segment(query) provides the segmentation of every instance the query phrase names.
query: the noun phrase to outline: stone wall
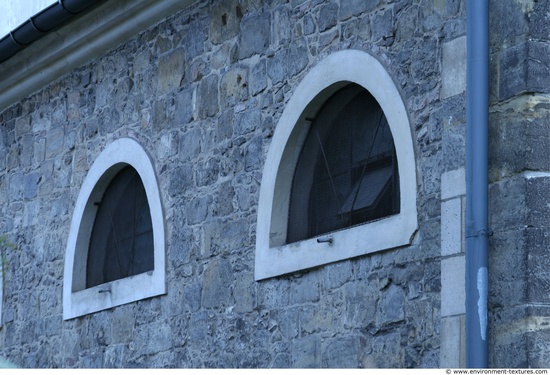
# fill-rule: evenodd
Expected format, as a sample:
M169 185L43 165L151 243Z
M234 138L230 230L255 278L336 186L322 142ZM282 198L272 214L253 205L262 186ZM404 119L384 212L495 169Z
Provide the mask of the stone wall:
M465 94L453 86L463 72L443 66L443 45L465 35L465 4L460 0L393 1L235 0L219 2L201 1L76 70L70 71L43 89L0 113L0 232L6 232L19 249L7 255L0 348L1 354L22 367L435 367L440 364L441 212L440 175L464 167ZM398 86L409 113L417 159L419 228L412 245L260 282L254 282L254 248L259 185L271 135L288 99L307 71L330 53L346 49L367 51L381 61ZM62 320L62 293L65 250L74 204L88 169L104 147L119 137L134 137L148 151L156 171L167 223L167 294L66 321ZM457 76L442 84L443 71Z
M547 155L550 149L549 77L550 61L548 57L549 41L548 2L526 1L499 2L491 0L491 68L490 149L490 225L495 234L490 238L489 281L489 323L493 330L490 339L490 362L505 367L548 367L550 363L546 354L550 350L549 331L550 314L548 292L548 237L550 210L548 203L548 189L550 182L550 160Z

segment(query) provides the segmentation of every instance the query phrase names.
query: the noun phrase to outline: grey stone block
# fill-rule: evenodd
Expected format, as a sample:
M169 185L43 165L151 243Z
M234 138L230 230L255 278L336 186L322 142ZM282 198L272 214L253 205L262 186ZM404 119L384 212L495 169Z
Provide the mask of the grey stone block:
M265 52L270 43L271 29L270 14L266 13L259 13L248 18L243 19L241 23L241 31L239 39L239 59L247 58L253 55Z
M186 208L187 224L192 225L197 224L203 222L206 218L208 213L209 197L200 197L190 201L186 204Z
M387 9L389 10L379 12L374 15L371 25L372 25L372 40L379 45L388 46L392 44L394 40L395 35L395 31L392 17L393 13L391 9Z
M272 19L273 25L271 33L272 35L272 41L271 43L273 48L282 47L286 46L289 43L292 36L292 31L293 23L291 19L291 14L287 6L278 6L273 12Z
M228 286L232 285L233 279L231 266L228 260L222 258L218 258L210 261L206 270L202 276L202 285L201 306L204 308L216 308L231 305L233 300L232 289Z
M316 25L314 20L312 16L310 15L306 15L303 19L303 30L302 30L304 35L310 35L314 33L316 29Z
M323 287L332 290L339 288L345 284L350 281L353 275L351 262L339 262L339 263L328 265L325 268L323 274Z
M32 117L30 116L26 116L24 117L20 117L15 120L15 133L16 137L19 137L30 132L32 128Z
M331 339L324 345L322 356L322 368L342 368L359 366L359 360L361 351L360 338L356 336L349 336L347 337L343 337Z
M550 27L547 21L547 17L546 15L550 12L550 8L548 2L537 2L533 4L533 8L529 15L529 29L531 37L535 40L547 40L548 36L550 33Z
M510 109L504 112L491 114L490 120L499 126L491 126L489 135L491 152L490 161L490 174L491 180L497 180L525 170L545 171L550 169L550 161L545 157L550 151L550 122L547 118L548 111L546 101L542 95L526 95L510 103Z
M544 227L550 215L549 211L546 206L540 206L538 199L542 196L550 181L549 177L545 173L540 174L527 172L492 185L490 189L491 199L489 203L492 214L491 216L490 225L501 230L519 230L530 227ZM510 197L516 197L514 202L519 203L514 211L509 211Z
M465 127L459 127L457 126L444 129L443 132L443 156L442 165L445 171L454 170L464 167L466 158L466 131Z
M321 340L319 336L315 335L310 335L294 341L291 347L291 366L295 368L312 368L319 367L319 361L321 357Z
M217 122L216 131L216 140L218 143L223 142L230 142L233 134L234 124L234 109L229 109L224 111L223 111Z
M317 20L317 24L320 32L323 32L335 26L337 22L338 9L338 5L334 3L330 3L328 4L324 4L319 7L319 11Z
M285 71L284 62L286 58L287 53L285 48L285 50L280 50L276 52L274 56L269 58L267 61L267 74L270 79L273 83L273 84L277 84L281 82L285 79Z
M529 31L529 18L527 14L528 7L525 8L520 4L516 2L502 2L495 2L491 4L491 11L489 15L493 31L491 39L491 46L495 49L500 49L506 46L513 46L525 41Z
M286 72L286 78L295 76L303 71L306 67L309 62L308 55L307 44L304 40L299 40L295 47L291 47L288 51L285 62Z
M370 341L362 355L361 360L361 367L366 368L386 368L397 367L403 363L404 355L404 350L400 344L401 342L401 338L399 332L390 332L386 335L373 337Z
M528 253L526 259L524 258L525 269L522 272L521 268L515 268L509 271L511 280L517 279L521 280L525 278L528 282L528 287L526 291L527 302L537 305L539 304L543 305L550 301L550 297L545 291L550 284L550 275L548 267L549 261L546 255L549 243L549 232L547 228L527 228L524 233L525 239L522 243L524 246L523 251Z
M379 0L366 1L356 0L349 0L341 3L340 7L340 11L339 18L343 20L347 19L350 17L358 15L367 12L373 11L379 4Z
M249 86L250 94L254 96L265 90L267 87L267 76L265 60L253 66L250 73L250 79Z
M149 343L146 345L142 345L134 346L134 349L137 355L151 355L168 350L172 347L172 342L171 327L165 322L160 321L141 325L136 327L135 334L136 341L138 342Z
M238 1L225 1L217 4L212 8L212 13L210 17L210 41L215 44L221 43L238 35L240 28L240 24L244 11L242 7Z
M244 146L245 160L244 159L245 165L245 170L248 172L252 171L257 170L261 167L262 160L261 156L263 147L262 137L258 136L251 140L248 144Z
M195 168L194 174L196 182L198 186L205 186L214 184L218 179L220 172L220 160L216 157L211 157L206 160L202 160L198 162Z
M293 303L316 302L320 299L319 282L319 274L314 272L307 272L302 275L298 278L293 281L290 285L290 302Z
M279 306L288 306L290 299L290 282L287 278L279 280L281 282L268 281L265 283L260 283L258 286L258 300L259 308L273 310L278 309Z
M193 185L193 178L192 167L188 164L184 164L174 169L170 175L169 180L168 193L172 196L179 195L184 193L185 189Z
M197 97L197 103L198 119L204 119L213 116L218 113L219 109L219 97L218 99L219 91L219 80L217 76L213 75L209 75L200 81Z
M532 92L547 93L550 82L550 76L548 73L550 69L550 46L546 43L529 41L510 48L504 51L500 60L499 99L505 100L526 92Z
M197 283L198 284L192 284L184 286L184 297L185 301L189 308L192 312L196 312L200 310L201 304L201 298L202 290L201 286Z
M190 24L183 34L181 44L189 58L192 59L199 56L204 53L205 49L205 44L207 41L209 33L207 21L204 17L200 17Z
M112 315L111 322L111 329L112 339L113 343L130 343L134 339L134 335L135 319L133 315L133 310L129 307L123 307L123 308L115 310Z
M207 257L217 254L228 252L235 248L238 249L243 249L243 247L248 246L250 240L248 235L249 229L249 224L244 220L230 220L225 219L221 220L208 221L202 225L203 247L200 252Z
M190 123L193 119L193 91L190 89L185 89L176 94L176 109L175 118L176 122L180 125L184 125Z
M190 161L190 160L199 156L201 149L202 139L201 128L195 127L181 135L179 141L179 157L183 160Z
M236 115L234 133L237 135L244 135L254 131L255 130L260 127L262 123L261 118L261 111L256 109L255 109L240 113Z
M106 348L103 359L104 361L101 367L108 368L122 368L126 367L128 362L126 345L118 344L120 345L113 345Z
M257 309L257 301L256 303L257 295L255 285L253 281L253 274L247 272L243 272L235 276L234 295L238 297L235 300L235 306L234 311L237 313L250 313Z
M46 141L46 158L53 158L61 154L63 149L65 132L63 127L57 127L51 130L48 134Z
M237 67L228 71L223 76L220 85L220 97L222 98L221 102L224 107L231 107L244 100L248 97L248 69L241 67Z
M378 304L377 318L377 325L381 327L385 325L398 322L403 320L405 316L404 307L404 303L405 301L403 291L402 289L394 285L390 285L387 290L383 292Z
M529 355L528 336L523 332L513 328L515 323L526 318L528 309L524 306L519 306L515 307L502 309L496 309L489 314L489 324L494 327L494 335L499 338L490 347L489 352L489 356L491 363L502 363L502 365L517 368L525 366L529 363Z

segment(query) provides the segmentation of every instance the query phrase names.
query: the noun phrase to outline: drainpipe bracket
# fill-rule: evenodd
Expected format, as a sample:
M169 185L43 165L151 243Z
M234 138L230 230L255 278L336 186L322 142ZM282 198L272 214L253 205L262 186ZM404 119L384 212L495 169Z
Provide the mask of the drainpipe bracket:
M485 237L490 237L494 234L493 230L489 228L485 229L486 228L477 230L473 228L467 228L466 231L466 238L471 238L484 236Z

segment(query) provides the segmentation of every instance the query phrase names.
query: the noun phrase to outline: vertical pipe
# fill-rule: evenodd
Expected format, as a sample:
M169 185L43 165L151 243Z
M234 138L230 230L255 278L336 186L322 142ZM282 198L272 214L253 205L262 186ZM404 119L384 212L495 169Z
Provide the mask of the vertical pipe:
M488 124L489 88L489 0L467 0L467 92L466 159L466 367L481 368L488 366L487 328L488 324L487 308L488 292Z

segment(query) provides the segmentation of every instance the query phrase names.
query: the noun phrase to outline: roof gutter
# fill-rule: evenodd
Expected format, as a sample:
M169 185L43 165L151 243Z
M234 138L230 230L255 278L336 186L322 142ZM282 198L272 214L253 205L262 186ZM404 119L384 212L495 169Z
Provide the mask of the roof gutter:
M0 111L38 90L71 70L83 65L166 18L194 3L197 0L126 0L106 1L102 0L101 6L90 8L84 17L77 17L78 19L54 30L35 42L29 47L17 53L7 60L0 63ZM86 0L74 0L82 3ZM69 0L63 0L66 5Z
M46 8L26 21L0 40L0 63L12 57L17 53L32 43L92 5L100 3L102 1L92 0L58 0L57 2Z
M472 368L484 368L488 367L488 240L489 233L488 224L488 161L489 87L489 0L467 0L467 100L466 109L467 113L466 136L466 366Z

